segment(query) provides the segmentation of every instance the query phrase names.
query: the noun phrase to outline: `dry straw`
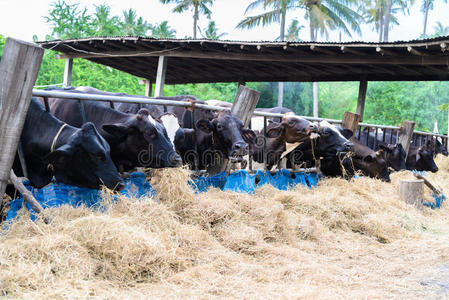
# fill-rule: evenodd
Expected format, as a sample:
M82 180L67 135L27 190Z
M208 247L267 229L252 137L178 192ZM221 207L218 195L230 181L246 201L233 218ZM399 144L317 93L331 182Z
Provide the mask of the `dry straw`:
M149 198L135 199L119 197L118 201L113 201L110 193L105 190L102 212L81 208L66 207L51 209L47 212L53 221L49 226L41 221L31 222L26 212L22 211L18 219L0 237L0 295L16 298L122 299L173 298L295 298L316 299L442 297L447 294L440 283L449 275L443 265L449 258L446 247L449 241L448 210L446 203L441 210L426 209L422 212L398 200L398 181L403 178L413 178L409 172L400 172L392 175L392 184L368 178L362 178L349 181L341 179L325 179L313 190L299 185L288 191L279 191L268 185L257 189L254 196L211 189L207 193L195 194L188 182L189 170L181 169L152 170L151 183L157 192L158 200ZM438 157L439 172L427 176L449 196L449 159ZM426 200L432 199L427 192Z

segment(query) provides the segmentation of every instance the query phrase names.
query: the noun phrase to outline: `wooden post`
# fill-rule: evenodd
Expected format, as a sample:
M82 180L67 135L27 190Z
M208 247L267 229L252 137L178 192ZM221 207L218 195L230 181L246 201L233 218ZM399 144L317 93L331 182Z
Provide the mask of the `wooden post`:
M150 97L152 97L152 83L150 79L146 79L144 80L145 88L145 96Z
M360 120L360 115L349 112L345 112L342 121L342 128L350 129L353 133L353 137L355 138L357 129L358 128L358 124Z
M154 96L156 97L163 96L163 91L165 82L165 78L167 65L167 57L163 56L159 56L158 66L157 73L155 91Z
M41 63L44 49L34 44L24 42L16 39L8 38L5 45L2 59L0 63L0 143L1 147L0 156L0 209L2 208L3 196L9 179L12 166L31 98L32 90L36 80Z
M419 209L423 209L424 189L424 180L418 179L420 180L400 180L400 188L399 192L401 200L406 202L406 203L415 205Z
M359 116L360 114L360 121L364 120L363 119L364 110L366 97L367 88L367 84L368 84L367 80L361 80L359 86L359 92L357 105L356 112Z
M405 120L403 122L401 127L399 133L398 143L400 143L404 149L406 153L406 157L408 156L411 140L412 140L415 123L414 122Z
M72 58L67 58L65 61L64 76L63 87L70 87L71 85L72 76L73 60Z
M448 152L449 152L449 106L448 109L448 125L447 140L447 146L446 144Z
M241 85L238 90L233 104L231 110L231 112L241 119L246 129L249 126L250 120L259 100L261 93L257 91Z

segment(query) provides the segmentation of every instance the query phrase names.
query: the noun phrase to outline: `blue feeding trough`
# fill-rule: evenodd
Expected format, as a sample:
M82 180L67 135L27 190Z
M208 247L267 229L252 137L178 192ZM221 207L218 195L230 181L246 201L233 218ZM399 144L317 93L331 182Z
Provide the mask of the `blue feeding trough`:
M257 187L269 184L280 190L286 190L298 184L302 184L311 188L317 185L320 176L315 173L306 173L300 172L296 173L286 170L280 170L273 174L267 171L258 170L255 174L251 174L244 170L241 170L226 176L225 172L211 177L199 177L193 178L191 184L194 188L196 193L206 192L211 186L226 191L233 191L241 193L253 194ZM63 205L69 205L76 207L83 205L91 208L98 209L101 204L101 192L98 190L78 187L54 182L40 189L33 188L28 181L24 181L25 187L32 192L33 195L43 208L56 207ZM143 196L154 197L156 192L147 181L144 173L138 172L130 174L130 177L125 180L125 188L120 193L126 196L138 198ZM6 220L10 220L16 217L18 212L23 206L24 202L23 198L11 200L9 211ZM35 216L29 204L25 202L25 207L32 212L31 217L34 221Z
M425 185L429 187L432 191L433 192L432 196L436 202L432 202L428 201L423 202L423 205L429 207L433 209L437 208L441 208L441 207L443 203L446 198L446 196L430 182L426 177L425 179L425 172L415 171L414 169L413 174L416 178L421 179L423 180Z
M83 205L92 208L99 208L101 201L101 191L94 189L83 188L54 182L40 189L33 188L30 184L28 180L23 182L27 189L31 191L33 195L43 208L56 207L63 205L70 205L76 207ZM138 197L147 196L152 197L155 195L155 191L147 181L144 173L138 172L131 174L129 178L125 180L125 187L121 192L122 195L133 197ZM17 213L23 206L23 198L19 198L11 201L10 206L6 220L10 220L16 217ZM31 216L34 221L35 218L34 213L28 203L25 203L27 209L33 212Z

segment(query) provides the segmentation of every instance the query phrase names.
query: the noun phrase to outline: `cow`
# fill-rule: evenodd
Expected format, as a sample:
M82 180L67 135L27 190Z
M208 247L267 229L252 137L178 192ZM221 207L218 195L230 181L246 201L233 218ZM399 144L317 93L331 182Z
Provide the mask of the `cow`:
M408 170L429 171L433 172L437 172L438 168L435 163L434 159L434 155L431 147L429 147L429 143L425 144L425 145L418 147L411 145L409 151L406 162L406 166Z
M266 156L267 159L266 166L270 171L274 165L278 163L287 149L287 145L290 144L299 143L310 140L311 134L318 131L317 125L303 118L291 114L287 114L282 117L282 121L280 123L271 121L267 127L266 138L266 147L267 151ZM264 163L264 143L265 139L263 130L260 127L256 129L256 141L252 145L253 160L259 163Z
M220 100L210 99L212 100L207 100L206 103L207 105L214 106L223 107L231 109L232 105L233 105L232 103Z
M101 135L107 140L111 147L111 157L118 167L120 171L129 171L136 167L148 167L152 168L175 167L179 166L183 163L180 157L175 151L173 145L168 138L166 130L163 125L152 117L147 109L140 109L136 114L124 113L105 106L100 103L92 101L83 101L83 105L86 119L96 125ZM50 98L49 101L51 109L55 116L74 126L82 126L82 117L77 102L64 99Z
M393 169L394 171L398 171L406 169L406 153L404 149L400 143L396 143L396 134L391 139L392 132L386 132L382 131L378 132L378 138L376 143L375 140L376 138L374 133L370 132L368 133L368 128L365 128L362 132L360 136L360 142L367 144L368 147L375 151L382 149L384 151L385 157L387 163L389 168ZM393 145L382 141L382 138L385 133L385 141L393 140ZM368 136L368 141L366 140Z
M437 154L441 154L445 156L448 156L448 152L446 147L444 146L442 142L441 137L432 137L432 139L427 142L428 146L430 146L432 151L434 154L435 157Z
M97 189L104 185L111 189L120 190L124 188L124 184L111 158L109 144L99 133L94 124L89 122L77 128L64 123L45 111L38 99L32 98L21 135L21 142L28 178L32 186L40 188L48 184L54 176L57 181L76 186ZM24 176L17 156L14 163L14 171L19 176Z
M354 144L354 153L351 159L352 159L353 166L355 171L361 171L363 175L368 176L372 178L377 178L390 183L390 179L388 169L388 165L386 159L386 152L382 149L375 151L368 147L364 145L357 140L353 138L351 140Z

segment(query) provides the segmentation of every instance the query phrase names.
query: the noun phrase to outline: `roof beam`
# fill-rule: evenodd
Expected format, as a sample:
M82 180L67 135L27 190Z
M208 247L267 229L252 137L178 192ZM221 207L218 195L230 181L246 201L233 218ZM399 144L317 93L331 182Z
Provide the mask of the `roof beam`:
M342 53L349 53L362 56L367 55L366 53L356 50L355 50L350 47L345 46L341 46L340 49Z
M355 64L376 64L393 65L404 64L427 65L449 65L449 56L432 56L392 57L366 56L362 57L358 56L353 56L319 55L304 55L300 56L294 55L289 56L276 54L245 54L229 52L225 53L193 51L181 51L177 48L165 49L158 51L121 51L101 53L78 53L58 55L58 58L64 59L69 58L104 58L102 57L114 58L136 56L146 57L157 56L193 58L229 60L252 61L296 62L313 63ZM387 52L382 49L383 53Z
M408 46L407 49L407 51L411 53L412 54L420 56L428 56L428 54L424 52L416 50L416 49L410 46Z
M318 52L330 55L335 55L337 54L333 51L326 49L323 48L315 45L311 45L310 48L311 51Z
M382 55L383 57L386 53L386 55L393 56L398 56L398 54L390 50L384 49L386 48L376 47L376 52Z

